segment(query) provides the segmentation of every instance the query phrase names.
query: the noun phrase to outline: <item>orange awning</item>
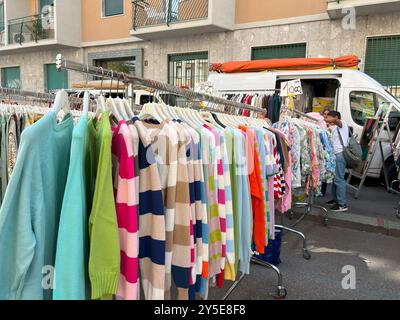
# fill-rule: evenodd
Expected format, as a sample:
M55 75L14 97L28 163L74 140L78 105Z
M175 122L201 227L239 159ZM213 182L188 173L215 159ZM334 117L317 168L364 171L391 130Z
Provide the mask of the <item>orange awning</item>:
M211 70L215 72L230 73L253 72L257 72L271 70L311 70L327 68L353 68L358 66L359 58L354 55L347 55L335 59L329 58L298 58L276 59L265 60L243 61L235 61L213 64Z

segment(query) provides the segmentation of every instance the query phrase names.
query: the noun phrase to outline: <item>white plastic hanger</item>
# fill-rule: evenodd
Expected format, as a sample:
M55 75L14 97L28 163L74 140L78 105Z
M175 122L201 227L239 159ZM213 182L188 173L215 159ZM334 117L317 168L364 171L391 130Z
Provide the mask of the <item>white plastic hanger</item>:
M152 118L156 120L161 123L162 122L162 118L160 116L157 111L154 103L148 103L144 105L139 115L139 117L142 121L143 120L147 118Z
M88 116L90 101L90 96L89 91L86 90L84 93L83 102L83 113L82 115L87 117Z
M122 103L124 103L126 112L129 117L129 119L131 119L135 117L135 116L132 109L131 108L131 107L128 100L125 97L123 100L122 98Z
M116 99L109 97L106 101L106 107L107 111L109 111L116 117L118 121L124 120L123 116L121 116L117 107Z
M58 114L60 110L63 110L65 113L66 114L70 113L71 109L70 108L68 93L64 90L61 90L57 92L53 106L51 110L53 112L57 114Z

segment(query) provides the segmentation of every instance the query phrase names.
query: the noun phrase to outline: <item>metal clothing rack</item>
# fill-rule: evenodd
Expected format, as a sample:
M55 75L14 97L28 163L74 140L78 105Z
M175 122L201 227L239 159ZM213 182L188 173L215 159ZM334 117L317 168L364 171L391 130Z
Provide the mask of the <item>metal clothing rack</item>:
M44 93L28 91L24 91L19 89L13 88L6 88L0 87L0 96L5 95L12 97L10 96L17 96L23 98L28 98L28 97L35 100L35 99L41 101L50 101L54 100L54 95L48 93Z
M214 104L228 106L237 109L244 109L260 113L264 110L260 108L256 107L228 100L214 96L182 88L158 81L148 79L129 74L118 72L100 67L91 66L67 60L59 53L56 58L56 66L58 70L65 69L71 70L93 75L104 78L108 78L126 83L137 84L161 91L172 93L185 98L190 102L201 102L205 101Z
M138 84L154 89L166 92L170 92L182 96L189 100L189 102L196 101L206 101L214 104L233 107L235 109L243 109L253 111L259 113L263 112L263 109L245 104L236 102L207 94L200 93L185 89L180 88L175 86L157 81L147 79L132 75L116 72L98 67L89 66L71 61L65 60L61 54L58 54L56 58L56 66L58 70L64 69L76 71L97 76L104 78L116 79L125 83ZM273 270L277 273L278 279L278 283L276 289L275 298L282 299L286 297L287 292L283 285L282 275L279 269L275 266L267 262L262 261L253 257L252 262ZM224 301L234 290L246 275L242 274L240 278L236 281L233 284L223 298ZM190 106L200 108L198 109L203 110L206 108L199 106ZM208 109L218 112L222 111L209 108Z
M279 299L283 299L287 296L287 291L283 284L283 278L279 268L254 256L251 258L251 262L265 267L270 268L277 274L278 278L278 283L276 289L276 291L273 295L274 298ZM284 214L282 214L282 225L275 225L275 228L294 234L302 239L302 254L304 259L309 260L311 259L311 255L307 248L307 240L305 235L301 232L292 228L295 226L287 227L283 225L283 218ZM240 93L244 94L248 93L273 92L280 92L280 89L257 89L245 90L235 89L233 90L217 90L216 92L224 94L235 93ZM226 300L240 283L246 276L246 274L242 274L233 284L228 290L226 294L224 295L223 300ZM300 116L305 117L309 119L318 123L318 119L296 110L289 110ZM294 205L303 205L298 203Z
M42 103L53 103L55 98L55 93L46 93L40 92L26 91L14 88L6 88L0 87L0 98L9 98L12 100L18 100L26 102L28 101L34 101ZM78 104L82 102L82 99L73 96L69 96L70 103L74 103Z
M308 196L307 202L298 202L294 204L294 208L307 208L306 212L300 216L290 228L294 228L298 224L311 212L313 208L320 210L320 216L323 217L323 224L327 226L328 220L328 211L325 207L315 204L315 193L312 189ZM316 118L295 109L290 109L286 107L286 110L293 113L297 115L308 119L317 123L320 121ZM310 259L310 254L303 244L303 255L305 259ZM290 220L294 219L294 211L292 208L289 212ZM283 223L283 216L282 214L282 225ZM305 244L305 238L304 241Z
M244 94L249 93L262 93L275 92L279 92L282 90L280 89L250 89L246 90L234 89L230 90L226 89L228 90L218 90L217 92L225 94L234 93L240 93Z

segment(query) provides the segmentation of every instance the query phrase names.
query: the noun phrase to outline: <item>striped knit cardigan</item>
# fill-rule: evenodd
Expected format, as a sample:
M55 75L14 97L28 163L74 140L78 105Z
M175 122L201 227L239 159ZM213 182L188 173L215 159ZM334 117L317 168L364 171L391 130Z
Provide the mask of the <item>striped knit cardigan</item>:
M134 118L133 121L139 136L138 159L139 167L139 261L142 285L146 300L164 300L165 276L165 263L166 229L160 177L151 143L151 139L146 129L138 118Z
M112 147L113 162L114 192L119 233L120 249L120 273L117 297L121 299L132 300L137 300L138 284L138 234L137 213L138 199L136 196L136 189L135 180L137 176L134 171L134 157L131 133L125 121L120 121L117 127L112 128L113 132Z
M190 202L189 187L184 137L175 130L172 126L165 122L158 124L154 124L141 122L145 129L147 138L154 152L156 162L159 173L163 198L165 222L165 276L164 290L166 299L170 299L170 293L172 277L178 290L179 299L188 299L188 290L190 282L190 267L191 263L190 250Z

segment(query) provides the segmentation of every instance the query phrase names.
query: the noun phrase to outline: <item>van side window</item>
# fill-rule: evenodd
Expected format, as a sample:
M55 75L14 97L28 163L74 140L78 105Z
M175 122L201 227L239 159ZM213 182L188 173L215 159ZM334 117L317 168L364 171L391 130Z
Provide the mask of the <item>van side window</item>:
M140 105L144 105L144 104L153 102L154 101L154 97L149 95L141 95L140 98Z
M350 105L352 118L354 122L363 127L367 118L375 116L377 109L375 101L375 94L372 92L356 91L350 92Z

